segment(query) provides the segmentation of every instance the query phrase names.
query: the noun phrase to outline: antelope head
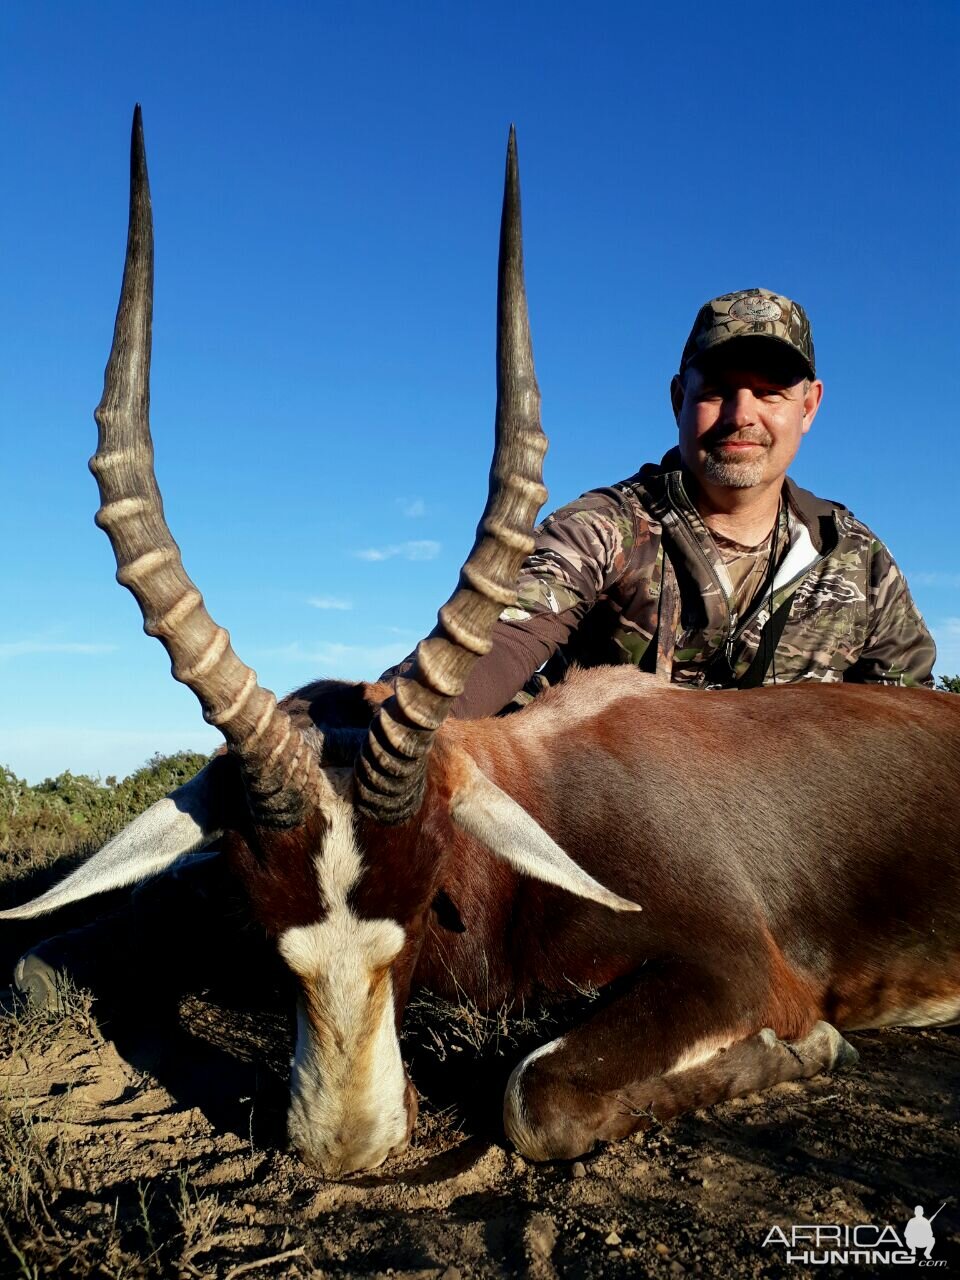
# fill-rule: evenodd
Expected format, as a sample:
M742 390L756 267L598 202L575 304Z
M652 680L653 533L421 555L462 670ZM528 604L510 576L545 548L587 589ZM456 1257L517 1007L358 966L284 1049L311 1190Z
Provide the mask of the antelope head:
M166 523L155 475L148 413L153 276L152 214L139 106L132 131L130 215L125 270L103 397L95 413L100 439L90 466L102 495L96 523L107 533L117 558L117 579L136 596L147 633L160 639L171 659L173 676L197 694L205 719L219 728L226 747L197 777L148 810L60 884L0 918L23 919L154 875L199 849L218 841L246 883L252 905L298 983L298 1030L288 1121L290 1138L304 1160L330 1177L375 1165L406 1144L416 1115L416 1097L401 1060L396 1028L409 988L425 914L435 893L439 848L455 826L525 873L619 909L632 909L577 866L534 820L453 744L435 740L475 661L490 649L494 621L515 600L520 562L533 549L532 527L546 494L541 481L544 451L524 289L517 156L512 128L508 146L499 256L496 439L487 504L455 591L439 612L437 626L418 646L412 670L389 687L321 682L279 703L232 650L228 633L210 617Z

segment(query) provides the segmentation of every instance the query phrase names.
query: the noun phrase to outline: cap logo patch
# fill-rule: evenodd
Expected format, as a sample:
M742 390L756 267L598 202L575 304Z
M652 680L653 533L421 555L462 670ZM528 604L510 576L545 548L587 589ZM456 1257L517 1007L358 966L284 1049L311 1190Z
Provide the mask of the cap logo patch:
M755 323L760 322L773 322L780 321L783 315L782 308L775 300L756 295L737 299L729 309L729 315L739 320Z

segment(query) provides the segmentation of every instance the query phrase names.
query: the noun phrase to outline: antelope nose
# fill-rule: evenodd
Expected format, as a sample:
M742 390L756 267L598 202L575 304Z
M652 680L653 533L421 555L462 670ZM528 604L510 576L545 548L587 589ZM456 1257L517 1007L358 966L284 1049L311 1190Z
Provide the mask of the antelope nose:
M392 1151L387 1149L380 1151L345 1146L319 1153L300 1148L297 1153L302 1162L309 1167L316 1170L326 1179L336 1180L356 1172L373 1169L382 1163Z
M375 1169L388 1158L405 1150L409 1144L409 1134L403 1134L397 1142L395 1134L392 1141L384 1137L372 1140L360 1134L343 1133L315 1147L305 1143L293 1143L298 1157L308 1167L318 1172L325 1178L335 1180L356 1172Z

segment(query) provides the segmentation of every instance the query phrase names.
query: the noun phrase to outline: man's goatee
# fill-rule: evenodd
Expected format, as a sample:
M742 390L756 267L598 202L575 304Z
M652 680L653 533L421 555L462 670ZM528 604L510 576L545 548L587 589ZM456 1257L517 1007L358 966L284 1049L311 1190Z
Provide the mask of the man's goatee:
M721 486L733 488L748 488L758 484L763 480L764 461L751 459L736 462L719 459L709 452L704 459L704 473L711 482Z

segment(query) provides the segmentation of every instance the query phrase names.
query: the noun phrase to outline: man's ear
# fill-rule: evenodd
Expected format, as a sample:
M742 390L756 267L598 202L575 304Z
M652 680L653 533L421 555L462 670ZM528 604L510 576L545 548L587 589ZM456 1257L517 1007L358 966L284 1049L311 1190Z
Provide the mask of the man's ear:
M802 429L803 435L808 432L819 409L822 400L823 390L823 383L818 379L810 381L804 394L804 413Z
M676 422L679 424L679 419L685 396L685 391L684 384L680 375L678 374L671 379L670 392L671 402Z

